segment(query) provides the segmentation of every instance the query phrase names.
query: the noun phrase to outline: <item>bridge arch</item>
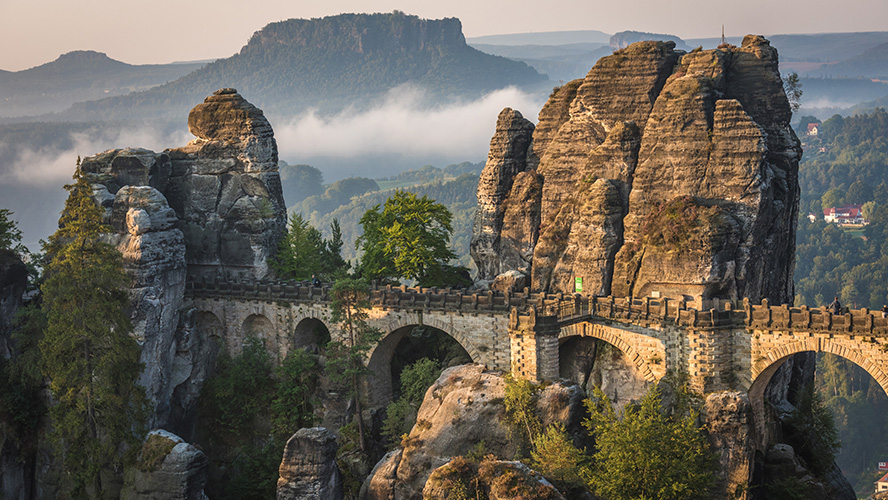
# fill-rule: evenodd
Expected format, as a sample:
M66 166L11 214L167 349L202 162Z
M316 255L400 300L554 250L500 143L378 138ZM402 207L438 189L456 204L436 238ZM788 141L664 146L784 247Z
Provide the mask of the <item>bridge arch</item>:
M812 336L803 338L796 338L764 351L753 359L747 391L757 429L765 429L766 414L765 393L770 382L779 369L794 355L807 352L817 353L821 352L830 353L845 359L859 366L871 376L888 395L888 375L878 364L877 356L867 356L859 348L855 348L847 339ZM761 436L763 443L766 438Z
M748 389L751 398L761 396L773 376L776 372L790 356L804 352L824 352L833 354L846 359L859 366L875 379L884 391L888 395L888 374L879 367L876 361L859 350L830 338L809 337L803 340L791 341L779 346L769 349L753 361L751 383Z
M647 382L651 383L656 382L665 375L665 361L666 357L665 348L659 340L632 332L596 323L584 322L562 327L559 333L559 341L562 343L573 337L589 337L601 340L613 346L623 353L627 361L635 367L639 375ZM658 362L660 367L650 366L653 362Z
M277 329L274 324L266 315L255 313L247 316L243 321L239 338L237 344L229 347L236 353L240 352L246 338L250 336L254 336L263 341L267 350L272 357L273 364L277 364L280 360L280 350L278 344L278 336Z
M392 375L392 360L401 342L417 327L431 328L455 340L466 352L473 362L479 362L479 351L458 330L450 328L444 324L437 324L419 323L401 320L393 322L393 328L376 343L368 354L367 361L367 366L371 373L368 390L370 408L383 406L391 401L395 392L394 381Z

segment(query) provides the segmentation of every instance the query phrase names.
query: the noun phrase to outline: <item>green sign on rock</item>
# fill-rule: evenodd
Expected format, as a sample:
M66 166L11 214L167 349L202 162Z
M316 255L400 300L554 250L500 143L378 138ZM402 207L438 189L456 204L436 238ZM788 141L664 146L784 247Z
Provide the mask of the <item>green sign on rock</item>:
M575 292L578 293L582 293L583 289L582 281L582 277L575 277Z

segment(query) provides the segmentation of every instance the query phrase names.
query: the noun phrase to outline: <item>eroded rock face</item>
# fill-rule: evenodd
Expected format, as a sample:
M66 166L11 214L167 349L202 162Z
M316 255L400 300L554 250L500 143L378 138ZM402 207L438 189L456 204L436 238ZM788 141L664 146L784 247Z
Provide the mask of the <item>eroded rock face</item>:
M154 409L151 420L153 426L168 426L187 417L210 370L217 348L186 307L183 300L186 280L217 277L238 278L264 278L269 272L267 260L276 250L285 226L285 209L277 166L277 150L271 126L261 112L232 89L221 89L193 109L189 117L189 129L198 137L186 146L158 153L136 148L110 150L82 160L82 169L93 188L93 196L105 210L105 220L113 229L108 238L123 254L125 267L132 280L130 295L134 335L142 346L142 361L146 367L140 382L145 387ZM188 424L176 427L184 431Z
M280 476L277 487L277 500L341 500L343 496L342 482L339 469L336 462L336 454L338 447L335 434L327 429L318 427L300 429L288 440L280 467Z
M470 452L482 441L487 449L496 451L497 456L507 459L514 458L518 443L510 438L508 430L501 422L504 410L505 380L498 374L487 372L480 365L464 365L446 369L426 394L417 416L417 422L408 436L405 447L384 457L364 484L363 498L370 500L389 499L422 499L423 488L430 474L455 456L460 456ZM538 407L544 426L558 421L566 425L569 431L578 428L583 410L581 401L583 393L578 387L556 383L546 387L538 398Z
M12 321L16 312L23 302L23 294L27 286L28 275L26 266L14 252L8 250L0 249L0 359L7 360L13 355L9 342L12 326Z
M496 190L479 183L479 202L482 191L498 194L479 207L479 214L507 213L511 206L527 204L528 194L514 192L520 176L535 174L540 177L539 232L522 231L523 256L532 248L532 258L514 259L514 253L492 251L472 253L484 280L505 271L531 265L532 289L574 293L575 277L583 278L583 293L624 296L676 296L763 299L782 304L792 299L794 221L797 215L799 143L789 124L791 114L777 67L777 52L764 37L749 35L740 46L690 52L676 51L673 42L639 42L600 60L584 79L571 82L553 92L540 114L523 172L511 174L501 168ZM489 158L504 158L503 152L525 147L522 137L509 144L508 128L499 123ZM477 225L473 241L495 241L497 224ZM501 240L508 234L501 225Z
M277 244L285 228L285 209L277 163L277 148L272 129L262 112L249 103L233 89L220 89L193 109L189 116L189 129L197 138L184 147L168 150L172 171L166 196L181 221L186 243L189 273L193 278L223 276L231 278L264 278L269 272L267 261L277 249Z
M186 276L184 235L178 227L178 219L162 194L154 187L127 185L117 190L111 210L110 223L115 232L110 240L122 253L126 271L133 280L129 291L134 335L141 345L141 361L146 365L139 381L155 408L154 421L165 421L174 385L169 383L173 357L176 351L174 335L179 319L179 312L183 302Z
M504 200L510 195L516 175L526 170L528 148L531 142L534 126L517 111L506 108L499 115L495 134L491 141L488 159L480 177L478 191L478 209L476 213L470 250L479 270L479 279L492 279L506 270L522 267L527 264L522 264L528 256L522 254L520 246L524 239L519 237L517 245L507 241L515 236L509 233L503 234L503 224Z
M209 461L204 453L174 434L160 429L148 433L137 464L127 475L125 484L121 492L121 500L207 500L204 490L206 484Z

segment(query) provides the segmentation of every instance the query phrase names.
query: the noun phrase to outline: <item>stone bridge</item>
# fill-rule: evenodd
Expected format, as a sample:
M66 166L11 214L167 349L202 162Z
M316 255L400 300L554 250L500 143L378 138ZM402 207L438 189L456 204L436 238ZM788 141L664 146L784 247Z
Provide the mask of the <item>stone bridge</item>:
M692 388L701 393L725 390L747 390L759 421L763 413L762 393L773 375L789 356L803 352L828 352L847 359L864 368L888 394L888 320L863 308L835 315L822 308L777 306L718 300L680 300L645 298L586 297L531 292L505 293L495 292L469 293L446 289L373 286L370 291L370 324L385 334L366 360L373 374L368 393L371 405L384 405L392 396L390 362L398 343L415 326L435 327L458 341L476 363L532 380L551 380L559 377L560 346L573 337L594 337L618 348L646 381L654 383L670 372L687 374ZM328 287L312 287L308 282L274 282L203 281L187 283L186 294L195 310L196 329L218 338L235 354L251 332L264 340L274 360L281 360L289 350L320 342L327 335L335 338L341 333L331 319L331 301Z

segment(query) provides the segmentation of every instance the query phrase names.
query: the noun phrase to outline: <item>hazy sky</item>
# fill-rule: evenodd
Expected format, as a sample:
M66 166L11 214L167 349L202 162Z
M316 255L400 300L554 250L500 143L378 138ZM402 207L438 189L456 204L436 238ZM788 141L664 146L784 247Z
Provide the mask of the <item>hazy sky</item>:
M54 60L58 55L72 50L89 49L107 53L112 58L135 64L211 59L230 56L241 48L253 33L268 23L293 18L321 17L346 12L390 12L397 9L426 18L458 17L462 20L464 32L468 37L493 34L592 29L611 33L630 29L674 34L685 38L718 36L724 23L728 35L888 30L888 0L853 0L842 2L831 0L747 0L743 2L702 0L633 0L629 1L567 0L544 2L537 0L492 1L488 0L313 0L150 0L0 0L0 70L21 70Z

